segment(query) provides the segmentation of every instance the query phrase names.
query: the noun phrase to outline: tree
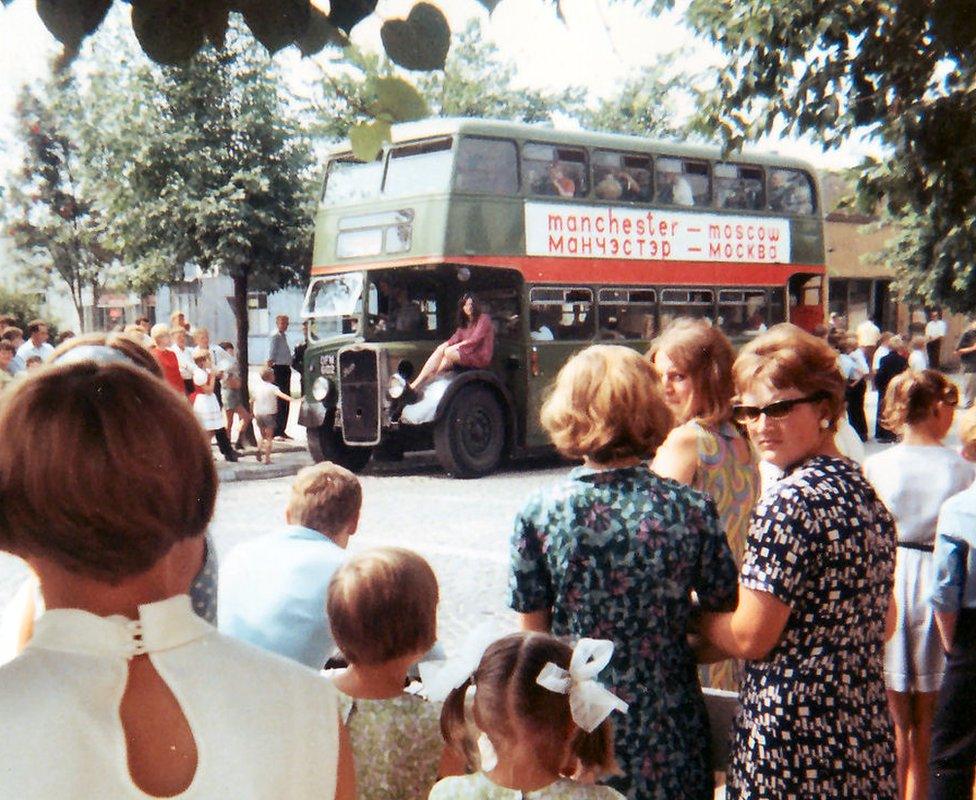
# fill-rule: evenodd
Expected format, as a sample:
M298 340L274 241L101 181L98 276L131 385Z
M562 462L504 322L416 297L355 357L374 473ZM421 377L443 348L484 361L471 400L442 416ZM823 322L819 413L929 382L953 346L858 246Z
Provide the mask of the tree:
M21 166L10 177L3 210L9 233L17 249L48 278L59 277L67 285L81 325L85 325L84 304L86 293L90 292L94 304L107 279L113 256L107 240L104 218L95 205L91 186L84 183L85 165L93 144L85 134L83 102L73 76L67 71L53 74L39 92L25 87L20 94L16 109L16 131L24 146L25 154Z
M182 276L184 264L195 264L209 274L224 273L233 279L238 358L245 375L248 361L247 293L253 288L273 290L305 280L310 261L313 201L310 145L282 89L280 77L269 57L245 31L230 30L224 50L206 46L184 66L172 68L139 67L120 94L130 99L128 108L112 107L110 114L125 114L125 124L109 126L116 134L106 141L101 163L114 164L119 176L105 196L114 235L130 267L132 287L143 291Z
M666 71L670 64L670 59L665 59L658 64L643 68L625 82L615 95L599 100L595 107L584 107L575 114L585 128L596 130L655 137L677 136L685 133L684 126L677 123L678 117L673 99L676 92L687 91L680 78L667 76Z
M932 301L960 310L976 309L976 122L976 17L970 3L942 0L920 3L913 0L781 0L775 3L730 3L725 0L691 0L689 20L725 51L729 61L719 72L711 101L704 106L704 126L721 133L731 146L781 127L787 132L812 135L828 146L837 146L857 131L874 137L887 153L883 161L869 158L860 168L858 191L862 205L873 208L882 202L888 214L903 220L905 231L892 254L907 260L904 268L918 276L913 285Z

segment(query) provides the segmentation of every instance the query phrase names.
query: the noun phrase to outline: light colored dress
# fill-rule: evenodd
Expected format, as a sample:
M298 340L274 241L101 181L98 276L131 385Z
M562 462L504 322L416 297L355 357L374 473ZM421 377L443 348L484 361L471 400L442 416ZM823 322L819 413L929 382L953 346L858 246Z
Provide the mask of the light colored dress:
M132 782L127 765L125 739L118 712L128 676L128 661L138 652L145 652L180 704L197 745L198 765L191 785L176 797L182 800L210 800L227 797L236 800L322 800L335 794L338 752L337 696L331 683L310 670L223 635L192 612L188 595L180 595L139 607L139 623L120 616L103 617L75 609L48 610L38 622L33 638L24 653L0 669L0 718L8 722L0 728L0 795L21 800L49 800L53 798L111 798L115 800L146 800L147 796ZM141 640L135 635L141 623Z
M361 800L409 800L426 797L437 780L437 771L444 744L440 729L440 716L442 704L430 702L416 695L405 692L398 697L387 699L356 699L337 690L341 719L346 723L356 766L357 797ZM336 675L339 671L328 670L325 675Z
M865 474L896 521L898 545L896 559L894 594L897 608L897 629L885 648L885 681L888 689L898 692L936 692L940 688L945 668L945 659L931 607L928 603L933 569L932 553L940 508L943 502L972 484L974 475L972 465L948 447L900 444L866 459L863 469Z
M207 393L199 392L194 396L193 409L202 427L207 431L214 431L225 427L225 421L215 393ZM193 369L193 381L196 386L203 386L209 381L209 374L204 370L198 367Z
M623 800L623 795L609 787L582 784L566 779L561 779L539 790L528 792L505 788L494 783L482 772L469 775L445 778L437 783L429 795L429 800Z

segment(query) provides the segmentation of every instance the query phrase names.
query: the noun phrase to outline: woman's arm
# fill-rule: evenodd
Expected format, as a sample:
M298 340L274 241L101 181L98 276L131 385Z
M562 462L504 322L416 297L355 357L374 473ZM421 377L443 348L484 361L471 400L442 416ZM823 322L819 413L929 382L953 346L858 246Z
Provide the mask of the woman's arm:
M663 477L669 478L684 484L690 485L697 469L698 460L697 441L697 433L692 426L682 425L673 429L656 452L651 466L654 472Z
M739 604L733 613L706 613L702 615L700 633L718 649L732 657L754 660L764 659L780 640L791 612L791 607L768 593L739 586Z
M548 608L541 610L517 614L520 631L532 631L546 633L550 633L551 617L551 612Z

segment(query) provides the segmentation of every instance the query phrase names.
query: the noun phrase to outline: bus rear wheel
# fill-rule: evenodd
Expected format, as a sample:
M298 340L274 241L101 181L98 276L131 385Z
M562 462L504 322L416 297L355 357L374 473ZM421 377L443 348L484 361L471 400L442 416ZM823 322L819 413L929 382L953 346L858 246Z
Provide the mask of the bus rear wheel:
M450 401L446 412L436 425L434 432L434 443L438 460L449 475L460 478L473 478L488 474L498 468L504 454L505 440L505 426L503 410L494 392L483 386L468 386L460 389Z
M328 414L323 425L317 428L307 428L308 449L315 462L330 461L348 469L353 472L359 472L365 468L372 454L372 448L367 446L363 447L354 447L347 444L343 441L341 432L334 425L334 411Z

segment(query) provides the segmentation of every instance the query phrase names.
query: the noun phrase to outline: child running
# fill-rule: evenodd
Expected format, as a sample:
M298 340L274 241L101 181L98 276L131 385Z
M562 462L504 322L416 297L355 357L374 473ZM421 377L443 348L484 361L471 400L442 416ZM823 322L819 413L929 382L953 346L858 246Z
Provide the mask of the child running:
M278 399L291 402L294 398L283 393L274 383L274 372L269 366L260 372L261 381L254 391L253 406L254 416L261 434L261 441L257 460L266 464L271 464L271 452L276 424L277 404Z
M582 639L575 650L549 634L524 632L509 635L489 645L473 675L451 691L444 704L440 725L446 741L473 762L480 759L480 772L439 781L429 795L429 800L611 800L624 797L612 788L581 783L572 778L598 779L615 771L612 734L607 716L614 710L625 710L628 706L593 680L612 655L613 645L609 641ZM475 689L472 707L473 724L482 732L475 746L465 715L465 701L470 687Z
M406 549L385 547L369 550L349 560L335 572L328 590L327 614L336 643L350 665L346 669L326 671L339 691L340 717L347 723L355 759L359 800L426 797L439 774L463 773L463 762L453 757L437 768L444 748L439 726L441 704L429 702L405 689L407 670L435 644L438 584L431 568L422 557Z

